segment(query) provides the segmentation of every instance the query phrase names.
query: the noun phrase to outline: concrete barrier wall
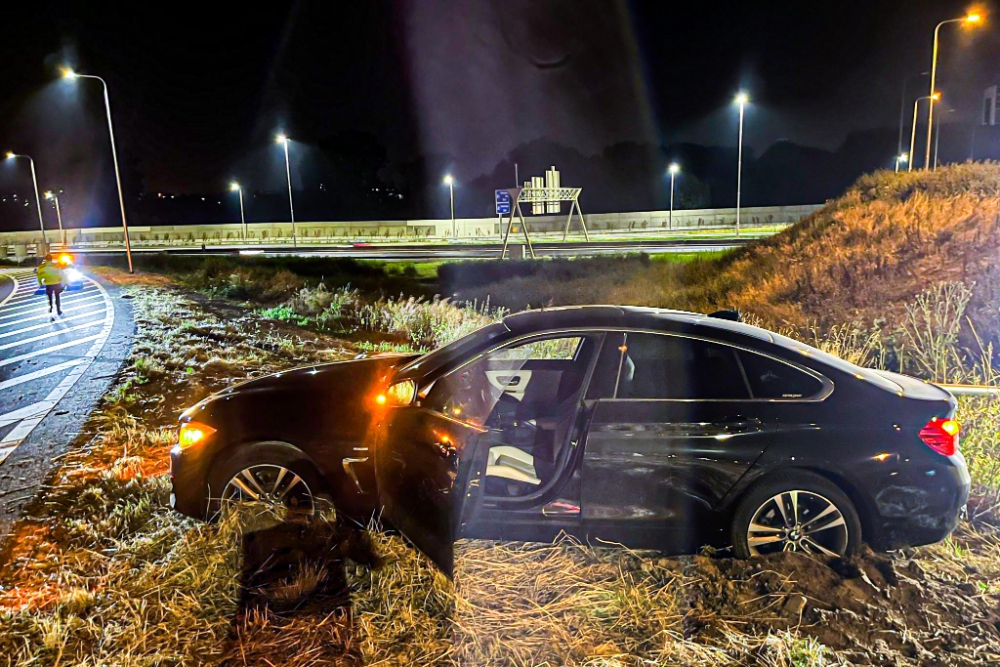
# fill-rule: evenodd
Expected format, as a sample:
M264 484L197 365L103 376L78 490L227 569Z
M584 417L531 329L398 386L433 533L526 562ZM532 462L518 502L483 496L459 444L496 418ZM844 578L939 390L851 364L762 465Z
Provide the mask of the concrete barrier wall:
M318 243L345 242L355 240L378 241L409 241L453 238L451 219L399 220L312 222L295 223L298 240ZM657 232L735 227L736 209L730 208L674 211L671 224L668 211L593 214L585 215L588 231L601 234ZM244 238L243 226L238 223L221 224L130 226L130 241L137 246L240 243ZM790 225L817 209L820 205L749 207L741 209L741 226ZM66 229L67 242L72 245L97 244L120 244L124 241L121 226ZM292 241L292 225L288 222L247 223L245 240L255 243L282 243ZM456 219L457 237L466 240L498 238L502 232L499 218ZM532 233L561 233L566 225L567 215L524 216ZM0 245L34 244L41 239L41 232L37 231L0 232ZM579 218L574 216L570 234L580 234ZM46 233L49 243L59 242L58 230Z

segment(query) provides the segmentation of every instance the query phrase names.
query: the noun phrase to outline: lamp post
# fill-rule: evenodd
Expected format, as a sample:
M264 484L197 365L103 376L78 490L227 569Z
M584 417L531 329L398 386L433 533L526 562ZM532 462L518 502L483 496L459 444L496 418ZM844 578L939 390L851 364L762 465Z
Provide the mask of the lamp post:
M674 194L675 176L680 170L678 163L671 163L668 168L668 172L670 176L670 205L668 223L668 229L672 231L672 217L674 206Z
M903 154L903 142L905 122L905 111L907 107L907 85L910 80L917 77L929 76L930 72L922 72L917 75L911 75L904 77L903 82L901 98L898 144L898 153Z
M297 247L297 238L294 214L294 207L290 174L289 151L288 147L289 139L284 133L276 135L276 143L281 144L284 150L284 155L286 167L286 175L288 186L293 242L293 247Z
M47 191L44 195L45 199L54 201L55 209L56 209L58 225L60 234L60 241L62 245L66 245L66 237L61 218L61 211L58 196L51 191Z
M743 131L744 111L745 107L749 100L748 96L745 92L741 92L736 96L735 101L739 107L739 124L738 147L738 165L736 203L736 234L738 238L741 230L741 222L740 218L741 212L741 188L742 166Z
M241 185L237 182L232 182L230 185L230 191L238 193L240 208L242 232L244 242L247 238L247 230L245 218L242 191Z
M108 89L106 81L99 76L77 73L71 69L64 69L63 74L64 78L71 80L84 79L93 79L98 81L102 84L112 153L119 199L122 220L124 241L127 257L129 272L133 273L133 266L129 234L124 203L123 193L116 150Z
M906 153L900 153L895 159L895 167L894 171L898 173L900 165L900 163L908 163L909 159L909 155Z
M914 102L913 115L913 119L911 131L911 137L910 148L908 156L908 164L907 171L912 171L915 160L915 155L914 157L916 132L918 116L918 106L921 101L926 100L933 102L940 98L940 93L934 93L933 95L918 97Z
M447 174L443 180L444 184L448 185L450 194L450 205L452 228L452 236L457 238L457 231L454 204L454 191L453 187L454 183L454 179L451 174Z
M939 31L942 26L952 23L961 23L967 25L979 24L982 19L981 14L971 13L963 17L942 21L935 28L933 41L929 99L930 98L927 136L924 169L931 170L931 149L932 135L934 128L933 122L934 118L934 102L940 98L935 98L936 90L936 73L939 39Z
M8 152L5 157L9 160L12 160L20 158L27 159L29 162L33 183L36 205L38 208L38 215L40 227L42 234L43 241L47 241L41 209L41 205L38 191L38 187L35 168L33 159L29 156L16 154L12 152Z

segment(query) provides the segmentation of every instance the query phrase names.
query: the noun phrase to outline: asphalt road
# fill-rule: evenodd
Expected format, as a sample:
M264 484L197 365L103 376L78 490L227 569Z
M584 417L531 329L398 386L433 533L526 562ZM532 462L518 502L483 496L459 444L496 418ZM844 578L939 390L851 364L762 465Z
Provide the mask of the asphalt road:
M12 519L38 489L56 457L64 453L116 373L130 344L133 327L130 304L120 298L116 289L86 277L82 290L62 293L63 316L50 315L45 294L36 294L37 283L32 269L0 269L4 285L0 289L0 540Z
M344 257L388 261L429 261L471 259L499 259L503 244L495 243L471 244L367 244L359 243L336 245L301 245L297 247L286 245L209 245L204 249L199 245L144 248L132 247L133 255L162 253L195 256L239 254L265 256L290 255L320 257ZM564 257L640 253L698 252L729 249L748 243L751 239L723 238L725 239L669 240L640 240L577 242L533 242L536 256L549 257ZM93 256L119 256L125 252L120 248L73 248L74 253Z

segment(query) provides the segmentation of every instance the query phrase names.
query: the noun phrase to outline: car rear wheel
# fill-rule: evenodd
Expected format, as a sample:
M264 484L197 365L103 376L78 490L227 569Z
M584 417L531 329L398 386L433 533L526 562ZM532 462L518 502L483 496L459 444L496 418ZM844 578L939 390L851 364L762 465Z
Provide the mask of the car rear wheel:
M772 476L756 486L739 502L734 516L731 539L737 557L746 558L784 552L796 552L833 557L848 557L856 554L861 542L861 523L853 503L836 485L821 476L805 471L791 471Z
M312 464L293 448L279 443L262 443L239 448L215 466L210 477L208 511L210 517L237 506L253 506L282 521L313 517L320 513L327 515L332 514L333 506L324 481Z

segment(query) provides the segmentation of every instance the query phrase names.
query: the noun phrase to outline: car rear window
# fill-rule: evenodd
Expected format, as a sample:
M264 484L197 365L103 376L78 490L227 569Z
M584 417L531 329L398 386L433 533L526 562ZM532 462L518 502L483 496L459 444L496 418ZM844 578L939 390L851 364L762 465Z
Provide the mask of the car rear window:
M787 363L748 351L740 350L739 355L753 398L774 399L791 399L806 398L819 394L823 388L822 382L817 378Z
M850 374L856 378L866 381L892 393L898 393L902 391L902 387L881 375L873 369L862 367L819 349L778 334L774 334L774 341L781 346L794 351L806 358L816 360L841 372Z
M704 341L676 336L642 333L627 333L625 344L625 353L620 370L616 398L621 399L671 399L736 400L749 398L749 393L741 372L734 348Z

